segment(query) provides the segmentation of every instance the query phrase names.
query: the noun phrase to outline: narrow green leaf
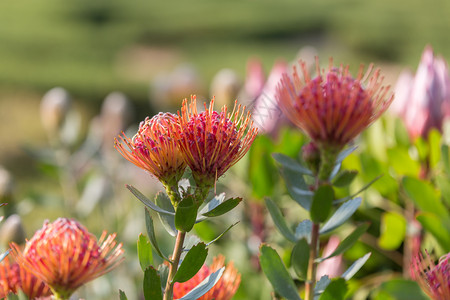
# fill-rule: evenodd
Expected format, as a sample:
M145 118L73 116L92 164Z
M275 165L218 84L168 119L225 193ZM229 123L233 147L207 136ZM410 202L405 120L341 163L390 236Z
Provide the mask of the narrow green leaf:
M128 299L124 291L120 290L119 291L119 300L128 300Z
M296 239L294 234L290 228L288 227L282 214L280 210L276 205L271 199L266 197L265 202L273 221L277 228L284 237L290 241L294 243L296 242Z
M339 153L337 158L336 160L336 164L342 163L343 160L352 153L359 147L357 146L352 146L354 147L350 147L346 149L345 149Z
M450 150L448 145L444 144L442 144L441 149L441 159L443 163L445 171L448 174L450 174Z
M202 267L206 259L208 253L208 249L206 249L205 243L199 243L191 248L184 258L178 269L178 270L174 277L173 282L185 282L192 278Z
M252 194L257 199L261 199L266 195L272 195L278 176L276 167L271 156L274 150L273 141L268 136L258 135L254 141L248 155L249 159L249 166L248 170L249 180L252 186Z
M314 289L314 293L315 299L322 294L331 281L327 275L323 275L316 284Z
M161 283L160 278L157 272L154 268L150 266L145 270L144 275L143 285L144 295L145 300L161 300L163 299L162 294Z
M228 212L237 206L242 200L242 198L231 198L221 203L217 206L210 210L202 214L203 215L207 217L214 217L222 215Z
M319 300L332 300L345 299L345 296L347 292L347 285L346 281L342 278L338 278L331 281L331 282L326 288L320 297Z
M436 175L435 178L438 189L440 189L444 204L448 207L450 206L450 181L446 176L442 175Z
M198 299L208 292L220 279L223 274L225 267L222 267L222 268L211 274L192 290L184 296L177 300L196 300Z
M177 231L175 225L175 215L174 217L175 211L171 202L167 194L160 191L156 194L155 199L155 203L161 208L166 211L173 213L174 214L169 214L157 212L161 222L166 230L169 234L175 237L177 235Z
M366 232L370 225L370 224L366 223L365 224L358 226L350 235L346 237L330 255L324 258L317 259L318 262L321 262L332 257L339 255L343 253L347 250Z
M307 277L307 272L310 253L309 252L310 250L308 242L304 239L300 239L294 247L291 254L291 265L293 266L294 270L299 277L304 281Z
M10 250L5 251L4 253L0 254L0 262L3 261L4 258L9 254Z
M368 253L354 262L341 276L341 278L345 279L346 281L350 279L354 276L370 257L371 253L370 252Z
M349 185L354 179L358 173L358 171L354 170L346 170L342 172L333 180L333 185L337 187L345 187Z
M261 267L266 276L271 283L276 293L288 300L301 300L297 289L294 282L290 276L279 255L274 249L267 245L262 244L260 248L260 261Z
M283 166L283 168L286 168L297 173L305 175L313 176L313 175L312 171L303 166L299 163L290 157L280 153L273 153L272 156L277 162Z
M334 198L334 192L332 186L327 184L323 184L316 190L313 197L313 201L311 207L310 213L312 221L317 223L324 222L329 216Z
M296 227L295 234L296 241L297 241L303 238L304 238L309 244L311 239L312 223L310 220L304 220Z
M239 221L231 225L224 231L218 236L214 239L207 243L206 246L208 246L215 242L219 239L225 234L233 227L239 223Z
M394 212L387 212L382 214L381 219L380 229L381 233L378 243L381 248L388 250L394 250L398 248L404 240L406 232L407 227L407 223L405 219L402 215Z
M139 236L137 243L138 257L139 261L142 271L143 271L152 264L153 260L152 252L152 248L150 243L147 237L141 233Z
M355 197L362 192L368 188L379 179L384 175L379 175L373 179L359 190L353 194L349 196L335 200L333 203L333 204L337 204L342 203L351 199Z
M280 171L283 178L285 182L286 187L290 195L298 204L304 208L309 211L311 205L313 193L309 190L307 185L302 175L294 172L294 171L284 168L283 167Z
M149 208L145 208L145 216L146 228L148 236L153 248L158 254L160 257L168 261L170 261L161 251L158 245L154 229L153 220L148 209Z
M184 197L177 207L175 215L175 225L177 229L181 231L188 232L192 229L196 221L198 207L193 196L189 195Z
M419 209L425 212L430 212L442 217L448 216L448 211L445 207L441 202L438 194L430 183L420 180L416 178L408 177L403 177L402 184L408 197L417 205Z
M160 278L161 284L161 289L164 290L165 286L166 285L169 271L169 267L165 264L160 264L158 267L158 274Z
M374 299L379 300L391 299L400 300L429 300L430 298L425 295L421 289L417 282L411 280L407 280L399 278L394 278L396 279L391 279L382 283L379 289L377 297Z
M159 213L171 215L174 215L174 213L163 209L154 204L153 202L146 197L139 191L137 189L130 185L126 185L126 188L130 190L133 195L141 201L144 205L153 210Z
M450 229L450 225L448 219L443 220L434 214L426 212L420 212L415 218L421 223L423 227L435 237L437 241L446 252L450 251L450 234L449 236Z
M335 229L344 223L347 219L351 217L356 210L357 210L361 203L361 198L357 198L353 199L346 202L339 207L332 216L323 226L320 231L320 234L325 234Z

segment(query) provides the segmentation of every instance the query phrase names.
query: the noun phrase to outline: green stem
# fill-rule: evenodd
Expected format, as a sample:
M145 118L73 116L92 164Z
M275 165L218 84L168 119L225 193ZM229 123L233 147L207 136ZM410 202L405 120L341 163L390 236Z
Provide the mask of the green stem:
M319 231L320 225L317 223L313 223L311 235L310 252L309 259L308 263L307 278L305 285L305 300L314 300L314 290L316 282L317 263L315 261L317 257L318 253Z
M321 156L319 169L318 178L320 182L325 182L329 181L329 178L335 166L336 159L339 152L338 150L332 149L328 149L322 148L320 151L320 156Z
M178 232L174 249L172 257L171 256L172 261L169 268L169 272L164 293L164 300L172 300L173 298L173 290L174 284L173 280L177 271L183 247L184 240L185 238L186 232L178 231Z

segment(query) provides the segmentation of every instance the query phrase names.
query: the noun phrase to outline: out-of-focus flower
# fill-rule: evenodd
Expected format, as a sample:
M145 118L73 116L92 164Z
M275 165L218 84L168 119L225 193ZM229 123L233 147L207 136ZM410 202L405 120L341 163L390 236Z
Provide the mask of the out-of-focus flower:
M11 242L14 242L18 244L21 244L25 242L25 236L26 238L25 230L22 223L21 217L17 214L13 214L6 218L0 229L0 240L3 245L7 245Z
M334 278L340 276L343 271L343 263L342 254L328 259L320 263L317 268L316 277L318 281L322 276L326 275L330 278ZM326 257L332 254L336 249L339 245L340 241L339 237L335 236L330 236L329 240L322 253L322 257Z
M84 227L75 220L60 218L53 223L45 222L42 229L38 230L31 239L27 242L23 251L15 244L11 242L12 253L18 263L47 284L57 298L68 299L72 293L82 285L112 270L123 260L123 253L122 244L117 244L115 240L116 234L108 235L105 230L99 240Z
M222 276L213 288L197 300L208 300L212 299L219 300L228 300L232 298L236 292L240 284L241 276L234 266L232 262L228 263ZM186 282L182 283L175 283L174 288L174 299L179 299L185 295L203 281L204 279L224 266L225 257L221 255L213 258L211 266L204 265L195 276Z
M217 100L216 101L220 100L222 102L216 103L220 106L229 105L234 102L237 98L242 85L241 81L235 71L231 69L226 68L221 70L213 77L210 88L210 94L215 96Z
M214 98L210 103L209 107L205 106L205 111L197 113L196 98L194 95L188 105L188 99L184 99L181 113L179 130L174 131L179 141L178 145L182 152L186 163L192 171L193 176L198 186L203 187L211 187L217 179L224 174L227 170L244 156L249 149L253 141L257 134L257 129L253 125L250 113L245 111L245 107L235 104L232 112L228 113L227 107L223 106L220 112L213 111Z
M297 126L309 135L321 150L326 149L336 152L342 148L382 114L386 110L393 99L393 95L388 95L390 88L382 85L383 78L378 68L371 77L372 64L364 75L362 65L356 78L352 77L347 66L334 67L331 59L327 70L320 69L318 59L316 63L317 77L311 78L304 61L299 61L303 76L298 73L296 65L291 78L285 73L278 87L276 96L285 115Z
M247 68L246 79L244 87L244 91L247 98L248 98L252 101L256 99L256 98L260 96L266 82L265 75L262 64L260 60L256 58L251 58L247 63Z
M396 94L396 99L393 104L392 111L402 118L411 137L416 138L419 136L426 138L429 131L433 128L441 130L445 117L450 116L450 78L447 65L445 61L442 57L435 57L431 46L427 46L423 53L415 77L410 71L404 71L400 76L397 82L395 90Z
M49 296L52 294L50 289L46 284L31 273L22 266L15 262L11 264L7 256L0 264L0 298L6 297L9 293L13 293L17 294L20 290L30 299L34 299L38 298L41 299Z
M424 292L430 297L435 300L445 300L450 299L450 253L447 254L441 257L437 265L433 261L427 252L425 259L420 252L411 263L411 271L414 280L418 282Z
M129 161L152 174L164 184L170 186L174 186L181 178L184 172L186 166L181 153L178 149L176 140L172 133L171 127L179 128L179 117L170 113L160 113L152 118L147 118L140 124L138 132L132 139L128 138L124 135L119 137L120 141L115 140L115 148Z
M49 134L53 134L61 129L61 127L66 117L71 105L71 98L68 92L63 88L59 87L55 87L47 92L43 97L41 103L40 109L41 115L41 120L45 129L46 129Z

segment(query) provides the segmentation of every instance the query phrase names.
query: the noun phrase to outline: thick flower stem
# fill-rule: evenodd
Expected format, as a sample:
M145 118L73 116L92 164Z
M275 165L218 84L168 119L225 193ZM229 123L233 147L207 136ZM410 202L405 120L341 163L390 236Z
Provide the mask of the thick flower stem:
M316 282L316 278L317 264L315 261L317 257L318 252L319 230L320 227L318 223L313 223L311 235L310 252L308 264L307 277L305 288L305 300L314 300L314 290Z
M178 231L178 232L174 249L172 257L171 256L172 261L169 268L169 272L164 293L164 300L172 300L173 298L173 290L174 284L173 280L178 268L179 263L181 254L182 253L183 245L186 233L187 232Z

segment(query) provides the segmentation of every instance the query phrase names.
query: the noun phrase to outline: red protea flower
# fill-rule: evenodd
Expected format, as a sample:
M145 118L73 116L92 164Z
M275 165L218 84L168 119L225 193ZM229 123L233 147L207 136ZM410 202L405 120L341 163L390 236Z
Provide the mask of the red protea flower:
M220 112L213 111L214 98L210 103L209 108L205 105L205 111L198 113L196 103L196 97L192 96L189 105L187 99L184 99L180 119L180 128L174 132L179 140L179 147L184 156L185 161L192 171L193 177L199 186L212 186L216 180L245 155L257 134L257 130L254 126L250 118L250 112L245 112L245 108L235 104L232 112L228 113L227 107L223 106Z
M316 63L317 76L312 79L306 67L306 62L299 61L303 77L298 72L295 66L292 78L285 74L278 86L276 96L284 113L294 124L307 133L314 142L321 148L340 150L363 130L374 121L386 110L393 99L393 95L388 96L389 88L382 85L383 78L378 68L369 79L372 68L372 64L364 75L362 65L356 78L351 77L348 66L333 67L333 62L330 58L330 63L327 71L321 70L317 58Z
M118 265L123 260L123 253L122 244L117 244L115 240L116 233L108 236L105 230L98 241L95 236L88 232L86 228L74 220L63 218L59 218L54 223L45 222L43 228L37 231L34 235L31 240L27 241L23 253L16 244L11 243L12 253L18 263L31 272L48 285L58 300L58 298L67 299L77 289L82 285L110 271Z
M170 113L160 113L150 119L147 117L140 125L137 133L132 139L128 138L124 135L118 138L122 141L115 140L115 147L125 158L139 167L149 172L159 179L164 185L174 186L181 178L185 169L185 164L182 156L177 147L176 142L169 129L172 127L179 128L178 116Z
M6 297L8 293L13 293L17 294L20 289L29 299L44 298L49 296L52 294L49 288L43 281L39 279L27 270L22 266L15 262L11 264L7 256L0 264L0 298Z
M241 276L231 261L226 267L222 276L213 288L197 300L208 300L212 299L219 300L228 300L232 298L240 285ZM213 258L213 262L211 266L204 265L198 273L192 278L186 282L182 283L175 283L174 288L174 299L179 299L185 295L200 283L207 277L224 266L225 258L221 255Z
M437 265L436 266L426 251L426 257L425 259L421 253L413 260L411 267L411 273L413 274L413 278L418 282L424 292L431 298L435 300L445 300L450 299L450 253L447 254L441 257Z

